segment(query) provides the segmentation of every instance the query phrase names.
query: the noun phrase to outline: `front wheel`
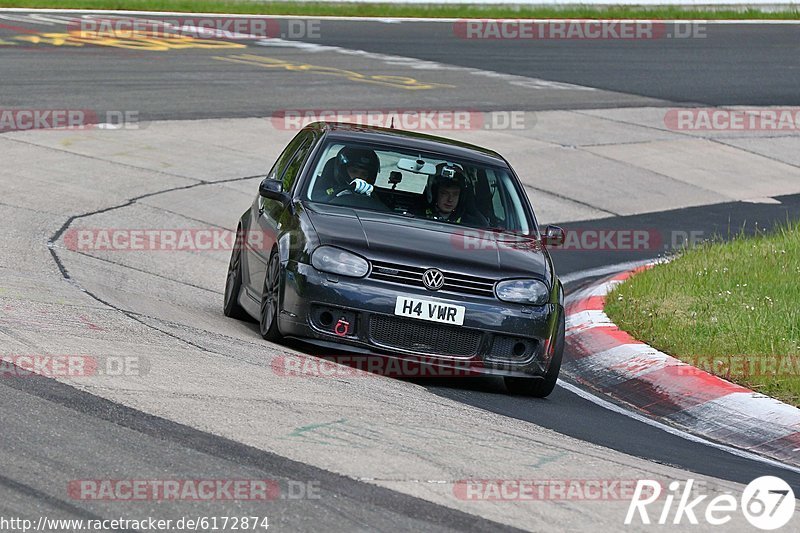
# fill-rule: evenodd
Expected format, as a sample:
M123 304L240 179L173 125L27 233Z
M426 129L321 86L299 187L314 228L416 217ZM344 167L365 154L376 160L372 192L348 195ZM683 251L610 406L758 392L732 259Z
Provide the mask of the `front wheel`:
M513 395L522 395L540 398L547 397L554 390L560 370L562 361L565 341L565 319L563 310L559 320L559 325L558 332L556 337L554 350L550 365L545 375L544 379L534 379L518 377L504 377L504 380L507 392Z
M262 298L260 314L260 333L264 339L275 342L279 341L282 337L278 329L278 302L280 267L280 260L277 251L273 250L268 263L267 270Z

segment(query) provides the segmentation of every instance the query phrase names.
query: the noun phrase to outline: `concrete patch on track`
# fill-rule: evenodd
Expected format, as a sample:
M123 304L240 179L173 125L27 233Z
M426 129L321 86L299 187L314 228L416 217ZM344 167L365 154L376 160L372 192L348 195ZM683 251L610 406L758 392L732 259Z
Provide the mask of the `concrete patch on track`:
M800 172L795 149L800 141L800 129L740 131L732 130L697 131L667 127L666 117L677 109L649 108L614 109L536 112L532 128L518 131L450 133L454 137L495 147L509 159L526 184L541 221L578 220L618 214L623 215L757 198L768 198L800 191Z
M430 132L494 148L509 159L528 188L540 222L549 223L624 215L755 198L765 198L800 192L800 172L795 149L800 141L799 131L703 132L669 129L664 122L669 109L655 108L523 112L521 127L493 129L482 126ZM296 131L291 127L277 127L275 118L220 121L158 123L158 134L147 129L135 130L37 133L37 141L57 152L83 154L89 160L100 149L114 162L159 171L168 176L175 173L201 180L231 175L227 157L237 153L253 168L251 175L266 173L276 153ZM193 129L193 142L210 143L210 153L185 158L186 130ZM232 182L223 185L249 194L248 185ZM238 131L236 136L222 135L221 131Z
M293 131L275 130L267 119L220 120L152 123L144 130L41 131L8 133L0 137L5 160L0 179L10 194L0 200L0 215L13 222L3 243L0 329L4 352L139 358L147 371L116 375L63 376L58 379L107 399L305 463L521 528L577 526L589 520L600 527L617 528L624 518L628 500L490 501L483 497L461 498L457 488L462 479L528 480L683 480L689 477L704 481L711 495L742 487L642 460L436 396L411 383L378 377L294 377L281 375L272 365L278 356L296 357L294 350L261 341L253 324L225 319L220 311L228 251L99 252L70 249L63 238L52 244L70 279L65 280L51 258L46 242L71 216L80 215L68 228L229 228L252 200L259 179ZM533 128L530 142L512 133L456 132L458 137L492 146L503 152L512 146L512 161L530 184L545 191L557 180L523 171L552 156L538 152L525 155L524 144L536 142L544 150L562 150L567 130L551 140ZM548 218L562 220L612 207L603 200L599 187L599 208L583 206L552 192ZM626 192L634 203L639 192L633 172ZM593 185L584 176L569 177L578 189ZM742 520L728 525L731 529L745 529ZM641 128L629 134L641 140Z

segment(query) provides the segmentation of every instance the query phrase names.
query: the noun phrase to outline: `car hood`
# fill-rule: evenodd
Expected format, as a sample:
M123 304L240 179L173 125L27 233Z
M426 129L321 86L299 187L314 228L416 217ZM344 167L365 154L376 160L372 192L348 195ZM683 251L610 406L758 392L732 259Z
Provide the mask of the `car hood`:
M372 260L424 267L431 267L494 279L524 277L533 277L550 281L549 260L536 239L521 237L510 233L473 229L424 219L323 204L309 204L306 211L318 235L320 244L334 245L352 251Z

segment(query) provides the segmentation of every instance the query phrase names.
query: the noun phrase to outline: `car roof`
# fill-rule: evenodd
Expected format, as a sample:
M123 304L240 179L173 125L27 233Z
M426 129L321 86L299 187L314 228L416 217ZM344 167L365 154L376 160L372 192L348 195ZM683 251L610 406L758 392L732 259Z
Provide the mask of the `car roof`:
M456 140L410 131L339 122L315 122L307 125L304 129L313 129L325 131L331 139L345 141L356 141L391 145L451 156L455 159L468 159L476 162L507 167L507 163L501 155L489 149Z

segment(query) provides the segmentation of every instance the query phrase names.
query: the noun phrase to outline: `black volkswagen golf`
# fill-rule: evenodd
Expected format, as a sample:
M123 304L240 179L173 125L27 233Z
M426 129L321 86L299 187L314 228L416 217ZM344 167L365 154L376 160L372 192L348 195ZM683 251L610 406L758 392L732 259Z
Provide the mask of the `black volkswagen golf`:
M564 237L562 229L550 225L540 234L533 210L514 171L501 155L483 148L443 138L397 130L318 122L303 128L288 145L262 183L251 207L241 215L225 288L224 312L228 317L257 319L264 339L296 338L328 349L398 359L420 358L439 368L466 368L477 374L503 375L509 393L545 397L554 389L560 368L565 334L562 288L545 245L558 245Z

